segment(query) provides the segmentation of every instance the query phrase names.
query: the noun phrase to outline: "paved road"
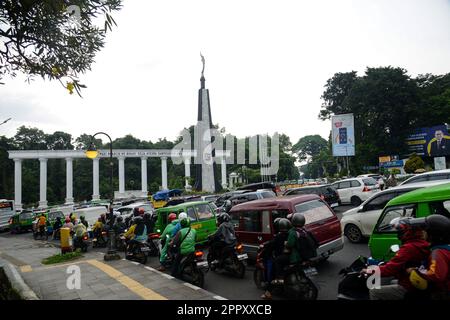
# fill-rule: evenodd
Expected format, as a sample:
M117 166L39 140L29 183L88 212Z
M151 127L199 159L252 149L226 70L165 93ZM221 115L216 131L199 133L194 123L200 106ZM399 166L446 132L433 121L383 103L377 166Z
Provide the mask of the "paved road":
M345 238L345 244L343 249L331 256L328 260L321 263L317 268L319 273L316 277L316 281L319 286L319 299L324 300L332 300L336 299L338 285L340 278L338 272L343 268L347 266L359 255L369 255L369 251L367 246L367 242L358 244L352 244ZM262 293L261 290L257 289L253 281L253 275L254 267L248 265L245 279L238 279L226 274L218 274L214 272L208 272L205 277L205 287L204 289L229 299L242 299L259 300ZM18 235L11 235L4 233L0 236L9 237L18 237L32 241L31 233ZM343 212L351 208L351 206L341 206L336 209L337 216L341 218ZM157 258L150 258L146 265L153 267L158 267L159 265ZM93 251L105 251L105 249L90 249Z

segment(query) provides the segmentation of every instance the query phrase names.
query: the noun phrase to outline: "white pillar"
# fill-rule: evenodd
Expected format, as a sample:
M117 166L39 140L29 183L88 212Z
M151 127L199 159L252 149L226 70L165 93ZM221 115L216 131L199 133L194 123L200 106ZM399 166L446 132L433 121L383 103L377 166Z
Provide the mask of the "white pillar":
M224 157L222 157L221 162L221 174L222 188L227 188L227 184L226 167L226 158Z
M39 158L40 164L40 195L39 208L46 208L47 206L47 160L49 159L43 158Z
M22 210L22 159L14 159L15 171L14 179L15 192L14 190L15 198L15 206L16 210Z
M125 157L118 157L119 163L119 192L122 196L125 192L125 165L124 160L125 162Z
M66 196L65 203L68 204L73 204L74 199L73 198L73 159L71 158L66 158Z
M163 190L168 189L167 176L167 157L161 157L161 161L162 179L162 188Z
M184 157L185 171L185 187L186 189L190 189L191 187L189 183L190 177L190 158L186 157L185 159Z
M100 199L99 186L99 158L94 158L93 161L93 191L92 200L98 200Z
M147 181L147 157L141 157L141 187L142 193L148 194Z

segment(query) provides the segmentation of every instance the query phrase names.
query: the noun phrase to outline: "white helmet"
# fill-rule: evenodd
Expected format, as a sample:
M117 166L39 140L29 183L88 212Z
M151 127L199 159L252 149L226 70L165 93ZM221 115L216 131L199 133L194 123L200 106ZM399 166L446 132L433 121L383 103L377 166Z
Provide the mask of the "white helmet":
M188 217L186 213L185 212L181 212L180 214L179 212L178 219L180 221L184 219L187 219Z

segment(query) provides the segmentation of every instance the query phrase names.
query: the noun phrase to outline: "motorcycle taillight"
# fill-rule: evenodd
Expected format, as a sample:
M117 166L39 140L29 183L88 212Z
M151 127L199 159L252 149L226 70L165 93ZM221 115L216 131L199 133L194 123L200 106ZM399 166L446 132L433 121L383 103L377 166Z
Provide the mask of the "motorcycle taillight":
M236 247L236 251L239 253L242 253L243 252L243 248L242 244L238 244Z
M195 254L196 259L197 258L201 258L203 256L203 252L201 251L196 251Z

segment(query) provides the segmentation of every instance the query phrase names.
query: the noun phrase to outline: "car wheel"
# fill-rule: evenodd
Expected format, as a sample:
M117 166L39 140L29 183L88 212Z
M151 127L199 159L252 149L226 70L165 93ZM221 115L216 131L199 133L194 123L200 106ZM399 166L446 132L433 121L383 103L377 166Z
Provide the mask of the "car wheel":
M359 206L362 202L360 198L356 196L353 196L351 199L351 204L354 206Z
M361 232L359 228L356 225L350 224L346 226L344 232L345 236L349 239L349 241L353 243L357 243L361 242L363 237Z

